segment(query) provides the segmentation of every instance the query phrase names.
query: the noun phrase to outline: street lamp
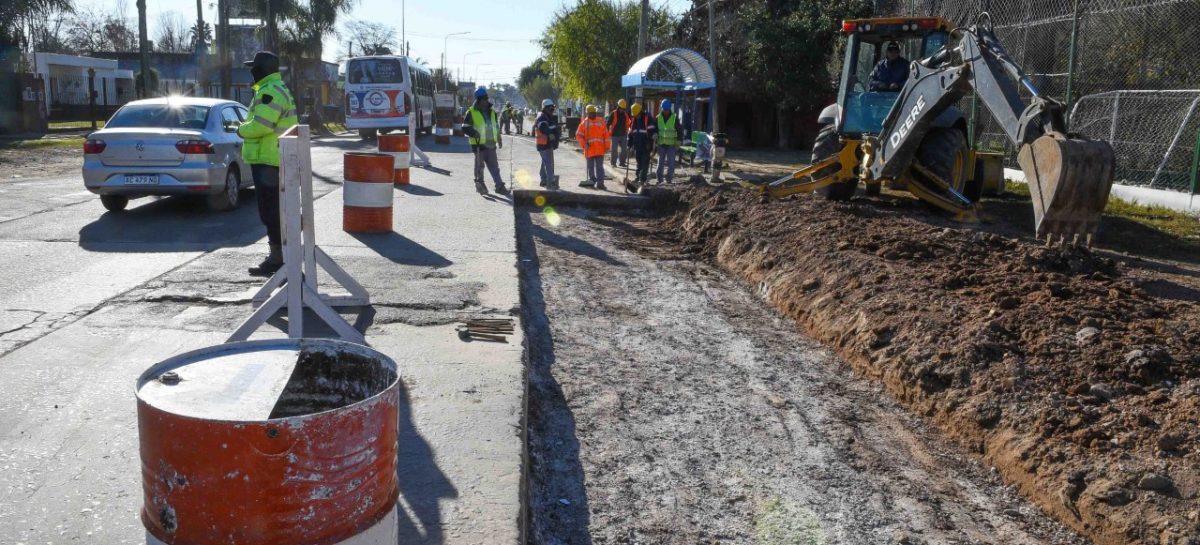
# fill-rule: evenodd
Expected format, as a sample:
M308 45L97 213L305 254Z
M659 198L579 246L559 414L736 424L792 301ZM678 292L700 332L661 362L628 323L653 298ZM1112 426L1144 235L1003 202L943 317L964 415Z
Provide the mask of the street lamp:
M444 40L444 48L442 60L442 78L444 87L448 83L448 79L446 76L446 65L448 58L447 56L448 38L452 36L471 34L469 30L464 32L458 32L445 35Z
M460 67L460 75L459 80L461 81L465 73L465 65L467 56L474 54L483 53L480 51L472 51L474 52L469 52L463 55L462 67Z

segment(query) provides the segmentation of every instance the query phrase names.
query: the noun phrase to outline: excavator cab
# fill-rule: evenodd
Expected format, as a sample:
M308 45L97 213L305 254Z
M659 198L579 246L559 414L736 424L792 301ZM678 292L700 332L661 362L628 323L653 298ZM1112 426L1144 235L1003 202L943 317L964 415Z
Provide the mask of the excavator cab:
M877 64L885 58L887 45L893 41L900 47L900 58L910 61L930 56L944 46L948 38L949 23L942 18L895 18L848 20L843 22L842 27L847 39L837 103L836 131L843 136L858 138L865 134L877 135L881 132L883 122L899 95L900 88L888 88L872 85L871 74Z

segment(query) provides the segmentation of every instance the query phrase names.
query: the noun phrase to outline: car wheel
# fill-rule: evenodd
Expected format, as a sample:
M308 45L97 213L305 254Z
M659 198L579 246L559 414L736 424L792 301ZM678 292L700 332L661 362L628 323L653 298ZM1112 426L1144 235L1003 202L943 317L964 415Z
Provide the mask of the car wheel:
M223 212L235 209L239 203L240 187L239 172L235 169L231 168L226 173L223 190L219 193L207 197L209 207L217 211Z
M111 212L121 212L126 208L129 201L128 197L113 195L102 195L100 199L105 209Z

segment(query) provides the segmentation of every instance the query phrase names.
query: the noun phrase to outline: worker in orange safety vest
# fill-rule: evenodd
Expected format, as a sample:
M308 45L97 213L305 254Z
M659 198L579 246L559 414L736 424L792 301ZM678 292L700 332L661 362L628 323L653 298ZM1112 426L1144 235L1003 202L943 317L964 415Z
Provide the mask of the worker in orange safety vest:
M580 184L583 187L593 187L600 190L604 190L604 179L605 175L603 167L605 156L611 145L610 133L603 118L598 115L598 108L594 105L588 105L586 109L587 117L579 126L575 136L576 141L580 146L586 158L588 179Z

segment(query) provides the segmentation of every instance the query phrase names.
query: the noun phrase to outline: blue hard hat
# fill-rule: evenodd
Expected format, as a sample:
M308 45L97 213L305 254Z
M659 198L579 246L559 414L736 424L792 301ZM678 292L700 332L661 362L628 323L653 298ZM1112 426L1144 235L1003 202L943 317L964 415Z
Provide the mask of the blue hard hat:
M475 90L474 95L477 99L482 97L486 97L488 94L486 87L480 86Z
M661 109L668 110L672 109L673 105L672 101L669 99L663 99L660 104Z

